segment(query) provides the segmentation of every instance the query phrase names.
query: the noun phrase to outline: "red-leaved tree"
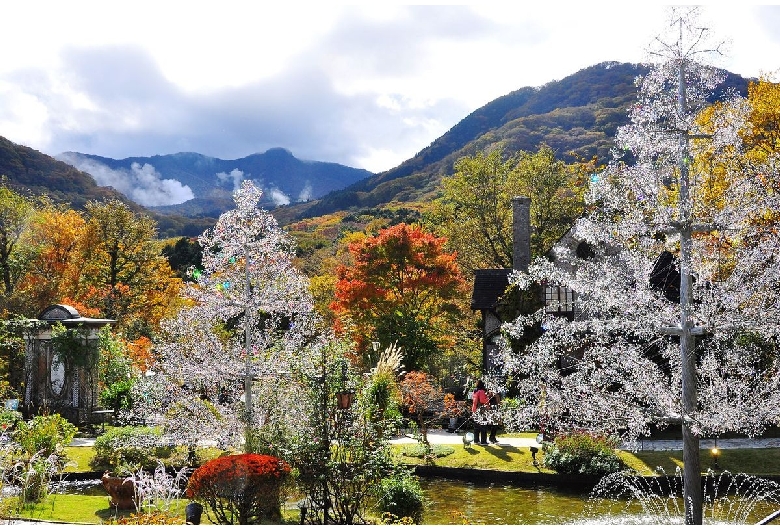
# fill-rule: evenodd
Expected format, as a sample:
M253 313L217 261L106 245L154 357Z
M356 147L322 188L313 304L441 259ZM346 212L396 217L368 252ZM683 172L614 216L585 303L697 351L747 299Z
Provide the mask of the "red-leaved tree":
M427 436L428 424L442 417L442 412L444 400L444 392L431 376L423 372L413 371L404 376L400 386L404 405L410 414L414 416L419 424L422 444L430 446Z
M336 324L337 330L351 333L362 353L370 342L377 340L383 345L396 344L404 351L404 365L411 370L426 368L431 357L435 352L453 346L448 328L460 315L459 305L465 298L466 285L455 260L455 254L443 251L445 239L436 237L417 226L399 224L380 231L377 235L348 245L354 265L338 267L334 302L330 305L337 317Z

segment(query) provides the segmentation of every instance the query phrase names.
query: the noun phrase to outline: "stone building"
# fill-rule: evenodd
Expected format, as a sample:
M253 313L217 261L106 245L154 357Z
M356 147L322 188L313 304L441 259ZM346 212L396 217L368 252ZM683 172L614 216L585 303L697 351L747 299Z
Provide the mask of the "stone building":
M513 256L511 269L481 269L475 271L471 305L472 310L481 312L482 320L483 347L482 364L484 374L490 374L496 372L498 368L495 357L498 347L497 343L500 336L500 328L503 323L498 310L499 301L509 286L509 276L513 270L527 271L531 260L530 234L531 236L530 215L531 199L526 197L516 197L512 200L513 220Z
M509 276L514 270L527 271L531 261L531 233L530 214L531 198L517 197L512 200L513 218L513 256L511 269L484 269L475 271L474 285L472 294L471 309L480 311L482 315L483 351L482 374L494 374L501 371L495 359L503 322L499 310L499 305L509 286ZM569 318L581 318L576 312L576 293L567 287L552 285L545 285L542 291L530 295L537 298L544 305L546 313ZM574 238L570 230L557 244L570 248L580 257L587 257L591 252L587 244ZM559 261L553 250L546 256L566 269L567 264Z
M75 308L58 303L47 308L33 321L26 339L24 414L28 417L42 412L57 413L77 425L90 421L92 413L98 407L98 334L103 327L113 324L115 320L87 318L81 316Z

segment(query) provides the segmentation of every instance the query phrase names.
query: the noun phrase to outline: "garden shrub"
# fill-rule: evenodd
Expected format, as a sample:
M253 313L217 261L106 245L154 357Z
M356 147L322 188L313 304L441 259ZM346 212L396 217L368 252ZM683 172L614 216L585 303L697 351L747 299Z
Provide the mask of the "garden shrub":
M155 468L159 460L167 459L172 455L174 447L161 436L159 429L152 427L140 427L126 426L113 428L96 438L94 449L95 453L91 461L91 466L95 469L107 469L119 474L125 475L142 468L151 469Z
M265 520L273 522L281 522L282 488L290 472L290 466L284 461L270 455L248 454L222 456L210 461L196 469L189 480L186 493L188 498L198 501L210 508L205 512L210 521L215 524L257 524Z
M405 473L401 473L382 479L378 488L377 510L382 516L382 520L387 523L410 522L414 524L420 524L424 513L425 499L422 489L415 478Z
M169 513L174 509L175 501L180 498L183 493L183 486L186 482L186 468L182 468L174 473L168 471L162 462L159 462L153 473L142 469L134 473L128 479L134 486L137 502L136 508L138 512L155 513Z
M544 466L559 473L570 474L603 475L619 471L624 465L614 451L618 444L618 438L585 432L574 432L558 435L553 442L543 442L544 457L543 462Z
M132 388L134 384L134 380L130 379L123 380L114 382L107 386L100 392L99 399L101 405L115 411L127 410L132 408L133 401L132 398Z
M401 450L401 454L408 457L425 458L433 457L439 458L455 453L455 448L449 445L433 444L426 446L423 444L406 444Z
M71 442L78 430L76 427L58 414L36 416L27 422L19 422L13 434L14 439L30 456L38 453L45 458L53 454L62 455L65 447Z
M17 425L22 422L22 414L17 411L5 409L0 409L0 434L8 432L15 430Z
M19 485L21 503L40 501L48 494L51 481L63 472L68 460L65 453L65 447L71 442L77 431L76 427L58 414L37 416L26 422L18 421L15 428L10 434L10 440L6 438L3 443L2 466L2 486L8 484Z

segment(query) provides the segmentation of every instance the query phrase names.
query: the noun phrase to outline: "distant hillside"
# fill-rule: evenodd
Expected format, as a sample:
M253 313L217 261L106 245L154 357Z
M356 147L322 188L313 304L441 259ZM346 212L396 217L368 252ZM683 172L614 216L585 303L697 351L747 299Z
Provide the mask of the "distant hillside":
M73 167L28 147L16 144L0 136L0 174L8 177L8 187L24 195L48 195L54 202L70 204L75 209L82 209L87 202L94 200L117 198L124 200L127 199L114 189L98 186L90 174L79 171Z
M577 157L587 159L595 157L601 162L609 161L613 137L618 127L628 122L628 109L636 99L635 78L647 72L647 67L634 64L606 62L582 70L559 81L552 81L539 88L525 87L499 98L476 110L427 147L395 168L360 181L343 190L330 193L319 200L277 209L274 213L284 223L330 214L337 211L376 207L393 202L411 202L429 199L436 195L441 177L452 172L454 163L463 156L468 156L492 146L503 145L508 152L537 150L540 144L545 143L555 149L559 157L569 161ZM716 100L727 90L734 90L746 96L748 80L731 73L715 95Z
M143 204L142 198L157 199L141 188L151 179L161 190L158 195L168 191L171 196L167 201L147 202L153 210L163 213L184 215L190 217L208 216L213 217L233 207L232 192L241 180L252 179L264 192L262 207L270 209L283 204L302 202L322 197L329 192L342 189L373 174L368 171L331 163L299 160L286 149L276 148L235 160L224 160L195 153L183 153L145 157L132 157L119 160L81 153L64 153L61 157L82 170L90 172L99 183L119 182L123 185L131 184L125 193L132 198L136 197ZM142 172L145 178L134 178Z
M156 220L161 237L172 237L182 235L194 236L200 234L208 227L214 224L215 219L188 219L180 216L159 214L148 210L112 188L99 186L91 175L78 170L72 166L28 147L16 144L0 136L0 175L7 177L7 185L24 196L48 196L54 203L67 205L76 210L83 210L88 201L116 199L123 201L134 211L148 215Z
M536 150L541 143L549 144L564 159L597 157L600 162L608 162L616 128L628 122L627 111L636 99L635 78L648 70L642 65L610 62L589 67L559 81L553 81L537 88L525 87L499 98L476 110L415 156L389 171L377 174L336 164L298 160L287 150L278 148L236 160L222 160L194 153L130 158L119 160L70 152L62 156L81 158L107 174L96 177L24 146L19 146L0 137L0 173L8 176L11 185L20 190L49 196L80 210L88 200L119 196L140 211L148 211L157 221L162 236L197 235L213 224L219 214L233 207L232 194L234 183L243 178L252 178L265 190L264 204L283 225L340 212L377 212L410 205L415 211L438 195L441 176L452 173L454 163L460 158L494 146L503 146L508 152ZM125 178L134 167L167 186L171 196L165 205L144 210L139 204L147 204L113 188L99 185L109 181L103 178ZM730 73L714 99L720 98L725 90L734 90L746 96L748 79ZM176 193L189 199L179 204L174 201Z

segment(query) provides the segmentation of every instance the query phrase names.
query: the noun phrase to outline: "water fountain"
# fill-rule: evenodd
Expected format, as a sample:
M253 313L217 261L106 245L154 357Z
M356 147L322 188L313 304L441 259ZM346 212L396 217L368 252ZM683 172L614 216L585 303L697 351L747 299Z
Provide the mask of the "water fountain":
M590 523L621 524L684 524L683 479L679 468L674 475L666 475L661 468L659 476L653 477L616 473L604 477L594 489L583 517ZM717 474L710 470L702 479L704 491L704 522L715 524L765 524L776 518L780 507L780 484L771 480L750 475L725 472ZM624 505L615 504L615 500L624 500Z
M669 475L658 469L659 475L654 477L619 474L608 475L590 492L538 486L534 487L497 483L477 483L458 480L428 477L420 480L430 501L423 522L430 525L451 524L494 524L593 525L682 524L684 520L684 504L682 496L682 476L680 472ZM704 524L767 524L773 517L780 523L780 484L770 480L749 475L709 472L703 479L705 498Z

